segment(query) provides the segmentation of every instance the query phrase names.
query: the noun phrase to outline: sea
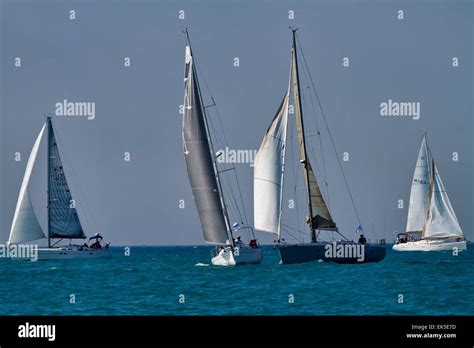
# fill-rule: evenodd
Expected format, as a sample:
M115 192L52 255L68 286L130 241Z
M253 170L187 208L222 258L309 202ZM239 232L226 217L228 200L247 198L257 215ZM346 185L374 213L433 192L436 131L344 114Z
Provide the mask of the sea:
M350 265L319 262L288 265L280 265L278 252L270 246L263 246L263 264L228 267L217 267L210 264L211 250L210 246L144 247L130 247L130 255L126 257L125 248L112 246L113 258L104 260L48 261L32 262L0 259L0 315L107 315L174 316L259 315L272 316L301 315L305 316L356 315L474 315L474 246L454 257L451 252L394 252L387 244L387 256L382 262Z

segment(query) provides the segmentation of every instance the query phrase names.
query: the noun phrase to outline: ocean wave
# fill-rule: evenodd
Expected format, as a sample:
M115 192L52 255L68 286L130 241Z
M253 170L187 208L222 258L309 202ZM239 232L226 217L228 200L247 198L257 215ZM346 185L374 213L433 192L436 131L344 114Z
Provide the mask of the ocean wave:
M206 267L210 265L208 264L206 264L204 263L199 262L194 265L200 267Z

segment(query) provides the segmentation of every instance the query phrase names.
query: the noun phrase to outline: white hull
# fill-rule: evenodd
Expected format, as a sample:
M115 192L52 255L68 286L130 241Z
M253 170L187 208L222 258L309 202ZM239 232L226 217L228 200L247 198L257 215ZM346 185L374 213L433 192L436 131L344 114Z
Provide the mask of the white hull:
M101 250L87 248L83 248L75 246L64 246L66 247L46 248L38 248L38 254L37 260L31 257L25 258L14 258L19 260L36 261L52 260L93 259L111 258L112 256L109 249L99 249Z
M211 261L213 265L220 266L231 266L247 264L260 264L262 259L261 249L246 246L241 248L236 247L233 253L231 248L227 247L223 249L219 252L217 256L213 257Z
M398 251L451 251L456 250L461 251L467 249L467 241L456 241L434 240L420 240L418 241L411 241L404 243L395 244L393 247L393 250Z

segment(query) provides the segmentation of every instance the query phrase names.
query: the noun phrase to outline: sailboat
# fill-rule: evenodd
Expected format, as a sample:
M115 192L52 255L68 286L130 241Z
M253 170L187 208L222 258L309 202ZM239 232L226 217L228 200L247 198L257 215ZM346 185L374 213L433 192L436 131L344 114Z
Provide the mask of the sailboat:
M326 204L308 156L306 142L303 112L300 95L300 89L297 48L296 43L296 28L291 28L293 36L291 55L290 80L285 94L276 114L267 130L261 145L257 153L254 165L254 229L277 235L276 247L279 252L282 264L300 263L319 260L340 263L353 263L376 262L381 261L386 256L386 250L384 246L367 244L365 239L359 243L351 242L341 234ZM293 87L294 111L296 115L296 124L301 170L304 177L306 197L308 205L308 212L305 218L311 234L311 243L288 244L281 238L282 202L284 184L286 143L291 87ZM343 239L333 242L318 241L316 231L331 231L340 235Z
M223 192L220 173L216 161L219 154L214 152L212 140L208 125L208 118L204 107L194 60L188 33L186 29L187 44L185 48L184 109L182 123L182 134L184 155L189 179L198 213L201 222L204 238L207 243L216 245L211 261L213 265L222 266L229 266L245 264L257 264L261 262L262 253L254 237L247 246L238 238L234 239L232 226L236 227L235 223L231 226L225 198Z
M37 257L22 259L37 260L87 259L111 257L108 245L102 245L102 236L97 233L89 239L90 244L76 245L72 244L72 240L86 238L83 228L76 210L63 166L52 120L49 115L34 144L28 160L15 211L7 244L9 247L43 239L47 239L47 247L39 247ZM47 219L45 231L41 226L32 204L29 193L31 176L37 160L41 142L45 136L47 140ZM69 240L69 244L63 245L63 240Z
M398 233L393 249L397 251L421 251L466 250L467 243L450 201L428 145L425 132L423 136L419 152L412 182L406 229L406 233Z

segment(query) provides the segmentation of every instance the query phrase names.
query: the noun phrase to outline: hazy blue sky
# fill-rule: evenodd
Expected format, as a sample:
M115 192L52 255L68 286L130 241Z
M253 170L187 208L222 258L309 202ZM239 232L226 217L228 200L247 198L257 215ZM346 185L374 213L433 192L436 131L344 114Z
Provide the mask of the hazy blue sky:
M50 1L0 1L0 195L0 243L7 239L28 155L46 115L54 113L54 103L64 100L96 102L96 119L90 121L83 118L56 118L59 141L69 160L73 194L79 180L81 192L79 212L94 218L83 220L88 234L100 231L114 244L201 244L203 240L186 173L181 141L181 117L177 110L183 99L184 40L182 28L189 27L196 59L217 103L230 147L234 149L257 149L287 85L291 39L288 25L300 26L299 36L340 156L347 150L351 160L343 163L365 228L377 232L368 236L391 239L394 231L404 231L411 181L422 132L428 130L428 140L458 218L467 237L472 240L473 167L472 119L473 81L473 5L471 1ZM343 233L353 238L357 223L332 152L323 131L332 215ZM421 119L380 117L379 104L389 100L421 103ZM36 169L31 192L36 210L44 224L45 202L45 165L40 163ZM237 164L248 216L252 217L252 168L247 164ZM123 67L123 57L131 57L131 68ZM24 160L15 163L13 154L20 151ZM405 20L397 20L398 9L404 9ZM342 67L343 57L350 57L350 67ZM452 68L452 57L459 57L459 67ZM131 162L123 161L124 152L131 152ZM397 209L398 199L405 200L405 209ZM288 10L295 10L295 20L288 20ZM459 162L452 162L452 152L459 152ZM76 20L69 20L70 9L76 10ZM21 68L14 67L15 57L21 57ZM186 209L179 209L179 199L185 199ZM179 10L185 10L185 21L178 18ZM234 67L234 57L240 58L240 67ZM289 216L287 224L295 225L297 221ZM272 237L259 236L261 240L271 241ZM287 191L285 201L292 197Z

